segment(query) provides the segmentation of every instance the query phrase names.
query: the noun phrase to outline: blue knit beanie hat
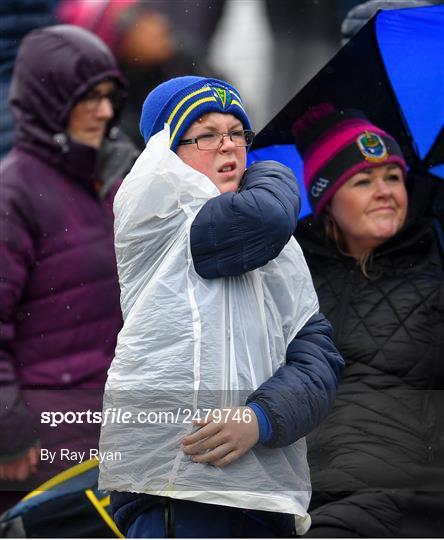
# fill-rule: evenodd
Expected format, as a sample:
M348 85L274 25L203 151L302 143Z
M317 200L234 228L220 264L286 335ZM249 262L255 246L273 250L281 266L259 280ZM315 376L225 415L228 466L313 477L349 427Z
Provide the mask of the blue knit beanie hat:
M148 94L143 105L140 123L140 131L146 143L155 134L163 129L166 122L170 128L170 145L172 150L176 151L179 141L192 123L207 113L214 112L232 114L241 121L245 129L251 129L251 125L243 106L240 96L236 89L226 82L216 79L193 76L184 76L171 79L159 85Z

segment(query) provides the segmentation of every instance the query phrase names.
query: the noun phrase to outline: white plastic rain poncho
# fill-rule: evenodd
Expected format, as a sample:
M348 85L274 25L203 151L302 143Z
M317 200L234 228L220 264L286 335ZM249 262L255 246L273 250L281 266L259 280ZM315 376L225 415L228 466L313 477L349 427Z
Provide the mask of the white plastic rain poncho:
M295 514L298 532L303 533L309 526L308 505L310 497L310 483L304 438L285 448L272 449L257 445L235 462L223 468L193 462L181 451L181 440L194 429L190 415L210 409L245 405L246 397L285 363L287 346L312 315L318 311L317 298L303 254L293 237L278 257L263 267L240 276L207 280L200 277L194 270L190 246L190 228L194 218L206 201L220 193L207 177L188 166L169 148L169 131L166 125L164 130L152 137L123 183L115 199L115 239L124 321L105 389L104 409L131 413L129 421L107 422L101 429L100 452L119 453L119 459L104 459L100 469L100 489L147 493L222 505Z

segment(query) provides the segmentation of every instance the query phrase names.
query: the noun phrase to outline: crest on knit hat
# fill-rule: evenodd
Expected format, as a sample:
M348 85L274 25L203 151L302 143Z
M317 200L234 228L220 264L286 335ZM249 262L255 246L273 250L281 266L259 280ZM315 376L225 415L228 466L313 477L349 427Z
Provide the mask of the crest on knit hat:
M385 144L382 138L378 134L368 131L366 131L358 137L356 141L359 149L361 153L367 161L372 162L378 162L387 159L388 155L387 149Z
M213 92L213 94L218 102L222 105L222 109L225 110L229 108L231 104L232 101L231 94L228 90L222 87L216 86L212 86Z

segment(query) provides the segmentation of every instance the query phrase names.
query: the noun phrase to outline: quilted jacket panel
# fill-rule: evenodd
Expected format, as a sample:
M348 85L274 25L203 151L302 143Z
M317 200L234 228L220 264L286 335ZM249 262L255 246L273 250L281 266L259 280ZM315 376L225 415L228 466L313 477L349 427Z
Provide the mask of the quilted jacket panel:
M444 489L443 456L444 320L444 282L443 261L432 225L424 221L411 221L405 230L376 251L369 265L369 278L365 277L353 259L339 253L330 242L322 240L320 226L310 218L301 223L296 234L306 256L320 301L320 309L333 324L335 342L346 363L333 410L326 420L308 439L314 495L312 509L324 502L342 498L345 493L367 490L424 489ZM372 497L365 496L363 504L377 508L376 517L388 516L386 504L380 504Z

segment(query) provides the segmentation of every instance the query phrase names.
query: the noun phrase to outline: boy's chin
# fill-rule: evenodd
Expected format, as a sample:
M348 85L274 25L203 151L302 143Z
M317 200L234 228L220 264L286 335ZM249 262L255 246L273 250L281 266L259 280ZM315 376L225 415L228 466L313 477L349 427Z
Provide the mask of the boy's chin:
M240 179L237 174L231 178L219 178L212 180L221 193L237 192L239 188L241 181L241 177Z
M232 180L234 181L229 181L222 184L217 185L218 188L221 193L221 194L226 193L230 193L230 192L234 193L238 191L240 185L240 181L236 180Z

